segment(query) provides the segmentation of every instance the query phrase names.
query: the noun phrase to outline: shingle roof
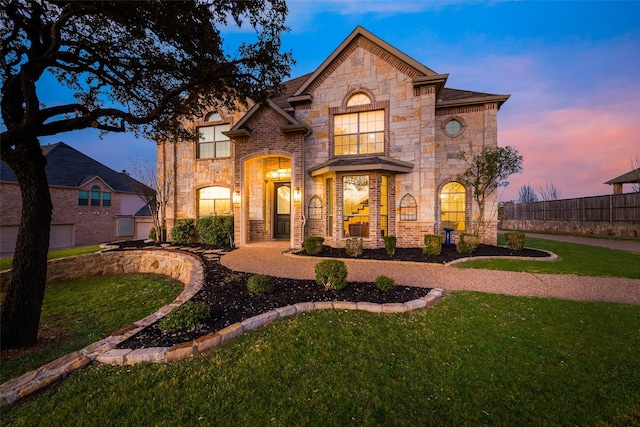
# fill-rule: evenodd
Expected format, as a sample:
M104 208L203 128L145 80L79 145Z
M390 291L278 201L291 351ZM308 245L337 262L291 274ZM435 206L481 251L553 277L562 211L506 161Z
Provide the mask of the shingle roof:
M137 193L142 191L144 185L124 173L117 172L62 142L41 147L47 160L46 173L49 185L57 186L76 187L97 176L114 190L118 192ZM0 181L17 182L17 178L6 162L1 162L0 169Z
M626 173L604 183L612 185L615 184L636 183L640 183L640 168L638 168Z

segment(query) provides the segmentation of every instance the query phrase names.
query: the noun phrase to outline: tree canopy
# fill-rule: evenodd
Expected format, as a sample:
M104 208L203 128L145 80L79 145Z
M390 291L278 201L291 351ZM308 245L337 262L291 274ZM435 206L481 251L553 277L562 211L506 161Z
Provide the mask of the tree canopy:
M284 0L145 1L96 1L0 0L0 34L2 38L2 97L0 107L4 126L0 135L0 156L12 169L18 178L23 204L10 285L2 310L2 347L35 344L46 275L46 260L52 207L45 172L46 161L39 146L39 137L93 127L102 131L133 132L153 138L188 136L181 123L202 113L202 108L224 106L230 109L247 100L258 103L273 95L284 77L289 75L293 54L280 51L287 8ZM38 83L46 73L52 74L61 85L73 91L75 99L72 103L44 105L39 96ZM238 28L249 40L233 50L227 48L223 34L232 27Z

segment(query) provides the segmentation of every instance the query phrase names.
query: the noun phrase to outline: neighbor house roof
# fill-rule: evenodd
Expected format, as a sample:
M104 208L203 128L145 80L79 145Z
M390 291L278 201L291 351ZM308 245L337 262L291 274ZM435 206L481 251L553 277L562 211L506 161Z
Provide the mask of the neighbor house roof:
M605 184L611 184L609 185L617 184L636 183L640 183L640 168L638 168L605 182Z
M46 173L49 186L77 187L95 178L99 178L115 192L140 193L145 190L150 192L150 189L126 174L115 171L64 143L61 142L40 147L47 160ZM17 177L8 165L2 160L0 167L0 181L11 182L18 182Z

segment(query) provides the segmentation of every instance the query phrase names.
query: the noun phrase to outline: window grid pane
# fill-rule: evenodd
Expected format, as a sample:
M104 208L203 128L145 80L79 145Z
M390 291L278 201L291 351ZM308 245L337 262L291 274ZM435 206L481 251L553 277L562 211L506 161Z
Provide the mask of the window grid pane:
M334 118L334 155L348 155L378 153L384 152L384 110L375 111L356 113L337 115Z
M460 231L465 230L466 214L466 193L464 188L461 184L453 182L445 185L442 190L441 197L441 219L443 228L445 227Z
M197 154L197 158L201 159L231 157L230 139L222 133L230 129L230 124L223 124L221 125L201 127L198 130L200 135L198 143Z

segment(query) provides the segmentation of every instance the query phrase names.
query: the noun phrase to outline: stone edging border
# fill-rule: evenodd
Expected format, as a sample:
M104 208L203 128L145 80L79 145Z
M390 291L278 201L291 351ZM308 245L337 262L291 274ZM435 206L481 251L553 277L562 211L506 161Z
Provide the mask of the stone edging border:
M330 301L324 302L304 302L286 306L258 315L196 339L169 347L159 347L139 349L115 349L117 345L168 314L172 310L186 302L200 290L204 283L204 270L201 260L195 254L174 250L156 248L100 252L99 254L118 253L125 255L139 256L141 251L157 251L170 252L179 257L183 256L188 259L191 266L191 273L183 291L174 301L148 316L78 351L66 355L0 385L0 407L4 407L45 389L95 361L106 364L119 365L130 365L146 362L158 363L183 360L205 351L216 347L249 331L270 324L278 318L291 316L315 310L329 309L342 310L360 310L375 313L399 313L430 307L439 301L444 293L443 289L434 288L424 297L403 303L393 303L381 304L366 302Z

